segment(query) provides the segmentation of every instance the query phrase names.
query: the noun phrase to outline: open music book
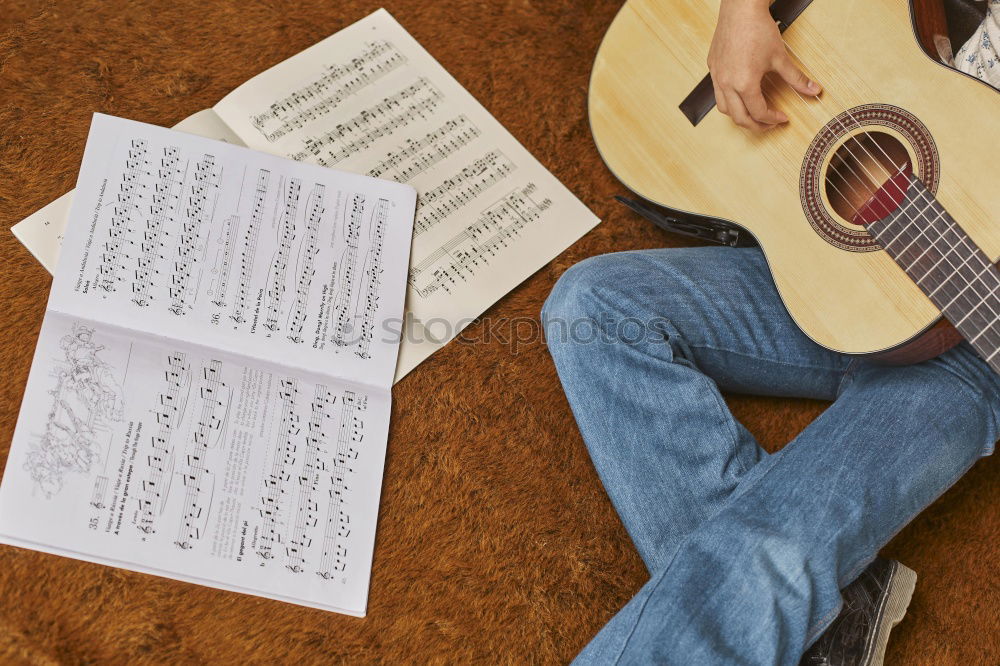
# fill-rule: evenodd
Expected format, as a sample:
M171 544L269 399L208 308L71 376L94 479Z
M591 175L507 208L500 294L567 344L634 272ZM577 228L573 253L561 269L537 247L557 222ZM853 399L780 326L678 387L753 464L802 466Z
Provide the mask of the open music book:
M599 220L540 164L385 11L380 10L246 82L210 109L192 115L175 128L303 161L407 183L420 192L408 280L407 319L395 377L396 381L456 335L504 294L535 272L595 225ZM12 231L50 271L54 270L70 198L69 193L18 224Z
M94 116L48 305L0 491L0 542L355 615L365 613L399 339L397 326L402 314L417 192L408 185L317 167L190 134L98 114Z

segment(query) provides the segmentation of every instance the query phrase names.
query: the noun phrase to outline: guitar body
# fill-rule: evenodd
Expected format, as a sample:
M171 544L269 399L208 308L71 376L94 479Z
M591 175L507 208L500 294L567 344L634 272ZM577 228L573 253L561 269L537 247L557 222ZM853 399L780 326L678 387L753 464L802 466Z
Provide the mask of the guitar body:
M776 80L766 80L765 96L791 120L761 135L739 128L713 107L697 122L681 106L708 73L706 62L720 0L628 0L616 17L599 50L591 77L589 107L592 132L603 159L617 178L643 199L669 208L729 220L749 230L760 243L783 301L798 326L817 343L843 353L868 354L897 350L930 331L938 344L958 338L937 327L942 312L867 232L863 220L851 214L867 197L846 206L848 182L841 180L836 193L827 182L829 171L843 166L844 151L897 152L983 252L995 263L1000 253L1000 94L985 84L928 59L915 40L908 0L812 0L782 34L802 69L825 87L820 98L806 100ZM868 134L866 144L850 137Z

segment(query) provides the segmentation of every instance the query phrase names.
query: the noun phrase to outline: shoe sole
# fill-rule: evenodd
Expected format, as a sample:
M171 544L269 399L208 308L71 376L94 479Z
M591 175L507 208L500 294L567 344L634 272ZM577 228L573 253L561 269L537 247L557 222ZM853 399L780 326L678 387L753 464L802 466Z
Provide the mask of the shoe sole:
M889 591L883 600L878 612L876 623L877 629L867 652L867 658L860 663L870 666L883 666L888 639L892 629L902 621L913 595L917 577L916 572L895 561L894 566L888 585Z

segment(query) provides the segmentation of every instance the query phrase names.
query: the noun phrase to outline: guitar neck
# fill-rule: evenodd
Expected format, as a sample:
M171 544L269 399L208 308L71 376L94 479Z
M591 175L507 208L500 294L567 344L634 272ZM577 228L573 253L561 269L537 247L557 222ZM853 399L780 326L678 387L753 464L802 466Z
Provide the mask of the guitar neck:
M917 177L909 173L901 173L882 186L870 206L880 207L889 213L867 225L868 230L885 250L930 299L995 371L1000 372L1000 271Z

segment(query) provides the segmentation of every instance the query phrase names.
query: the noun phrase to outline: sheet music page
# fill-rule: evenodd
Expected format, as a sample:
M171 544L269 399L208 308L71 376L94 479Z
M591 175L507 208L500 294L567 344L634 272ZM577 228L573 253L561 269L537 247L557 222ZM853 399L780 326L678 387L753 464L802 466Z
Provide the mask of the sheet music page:
M424 326L416 331L418 339L404 337L396 379L400 378L501 297L593 227L599 220L530 154L383 9L378 11L243 84L214 107L220 118L250 147L325 166L390 179L415 186L419 194L408 279L407 309Z
M390 410L388 391L185 342L146 335L49 310L42 329L0 492L0 542L360 616L365 612Z
M12 227L11 231L18 239L51 274L55 273L61 245L71 206L73 194L71 190L34 213ZM212 109L205 109L189 116L174 126L173 129L238 145L244 145L242 141L221 121Z
M290 161L237 146L127 120L95 114L50 300L50 308L79 318L99 315L103 321L125 328L319 370L352 381L389 388L396 362L399 322L402 312L415 194L413 187Z

